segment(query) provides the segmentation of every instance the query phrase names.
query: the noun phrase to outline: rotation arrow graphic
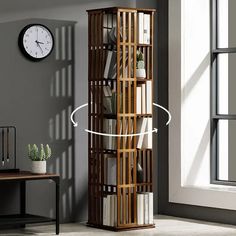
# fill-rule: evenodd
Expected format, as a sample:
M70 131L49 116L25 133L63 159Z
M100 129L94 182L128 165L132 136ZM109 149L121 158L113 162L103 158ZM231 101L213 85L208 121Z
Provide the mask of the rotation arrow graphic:
M170 113L167 109L160 105L155 103L153 103L153 105L160 108L166 112L168 114L169 118L167 122L166 121L166 126L170 123L171 119L172 118Z
M138 136L147 134L152 133L156 133L159 131L157 130L159 129L155 128L152 130L141 133L129 134L114 134L102 133L93 131L86 129L85 130L86 132L97 135L104 136L120 137L127 137Z
M73 120L73 117L76 112L80 109L89 105L88 104L87 102L86 104L84 104L76 108L71 114L70 118L72 123L73 123L74 127L77 127L78 125L78 123Z

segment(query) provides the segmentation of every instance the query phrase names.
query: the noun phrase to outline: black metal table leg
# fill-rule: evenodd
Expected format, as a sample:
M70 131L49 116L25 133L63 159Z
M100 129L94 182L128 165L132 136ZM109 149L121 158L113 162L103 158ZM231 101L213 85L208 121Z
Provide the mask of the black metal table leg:
M56 185L56 234L59 235L60 227L60 211L59 207L60 197L60 177L58 177L58 179L57 177L55 181Z
M21 181L20 184L20 213L21 215L25 215L26 213L26 181ZM22 224L21 227L24 228L25 226L25 224Z

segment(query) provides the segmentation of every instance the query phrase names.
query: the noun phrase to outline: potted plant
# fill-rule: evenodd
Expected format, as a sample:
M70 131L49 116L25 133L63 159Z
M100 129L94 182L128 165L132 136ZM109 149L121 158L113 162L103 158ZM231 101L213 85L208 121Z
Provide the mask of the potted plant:
M138 78L142 78L142 79L146 78L145 64L144 61L143 53L139 50L137 50L137 54L136 57L137 55L136 70L136 77Z
M47 144L44 149L44 145L42 144L41 143L40 150L39 149L35 143L34 145L28 144L28 156L29 158L32 162L32 168L31 172L35 174L45 174L46 172L46 160L48 160L51 156L51 149L48 144Z

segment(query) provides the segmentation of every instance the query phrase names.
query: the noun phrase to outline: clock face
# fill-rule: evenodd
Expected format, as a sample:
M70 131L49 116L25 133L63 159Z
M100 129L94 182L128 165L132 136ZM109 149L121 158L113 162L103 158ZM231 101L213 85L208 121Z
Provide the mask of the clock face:
M29 25L24 28L21 32L19 38L19 45L21 50L24 54L26 56L30 59L34 60L35 61L41 60L49 55L52 51L54 42L52 33L50 31L47 27L39 24L35 24L33 25Z

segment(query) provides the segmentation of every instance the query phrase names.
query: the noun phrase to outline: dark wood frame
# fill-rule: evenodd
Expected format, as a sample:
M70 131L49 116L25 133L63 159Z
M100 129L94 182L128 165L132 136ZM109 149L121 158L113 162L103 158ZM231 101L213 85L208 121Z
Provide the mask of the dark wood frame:
M7 182L16 183L16 182L20 184L20 212L19 214L9 215L0 215L0 227L13 225L16 226L22 227L24 228L26 224L39 223L51 222L55 222L56 228L56 233L58 236L59 232L59 217L60 213L59 213L60 191L60 176L56 174L35 175L27 171L21 171L17 173L0 173L0 183ZM35 181L38 180L51 180L55 183L56 189L56 197L55 201L56 207L56 218L54 219L46 217L34 215L26 213L26 182L29 181Z
M128 121L128 134L132 134L136 129L136 119L142 117L152 117L152 114L136 114L136 88L137 84L144 83L148 80L153 82L153 62L154 32L154 9L147 9L113 7L109 8L88 10L88 66L88 92L89 96L88 103L88 129L98 132L103 132L103 122L104 118L116 119L117 125L117 134L125 134L125 122ZM88 225L95 227L117 231L141 228L149 228L155 226L152 224L137 225L137 191L142 192L153 191L152 177L153 173L153 158L151 149L144 149L138 150L136 147L136 136L127 138L127 147L124 141L125 137L117 137L117 148L113 150L107 150L103 148L103 136L96 135L88 133L88 196L89 200L88 213ZM103 197L109 194L117 194L117 226L112 227L103 225ZM138 12L143 12L150 15L150 32L151 40L150 44L137 44L137 16ZM117 110L116 114L105 115L103 109L103 86L109 85L116 87L117 94ZM106 51L114 48L117 52L117 69L122 66L122 70L118 69L116 79L104 79L103 75L106 62ZM104 175L107 171L104 162L104 155L109 154L116 158L116 170L117 176L116 181L117 185L107 185ZM118 35L116 45L105 41L104 34L104 28L110 28L108 25L104 27L104 15L112 18L112 24L110 29L114 27L113 20L116 21L116 35ZM136 52L139 48L144 54L147 73L147 79L136 79ZM137 182L136 166L138 157L145 168L145 182L141 183ZM128 61L128 66L126 60L126 56L122 55L127 55ZM124 209L121 217L121 208ZM119 109L122 102L122 110ZM121 31L123 36L119 36ZM126 205L126 195L128 200ZM127 66L127 74L125 70Z

